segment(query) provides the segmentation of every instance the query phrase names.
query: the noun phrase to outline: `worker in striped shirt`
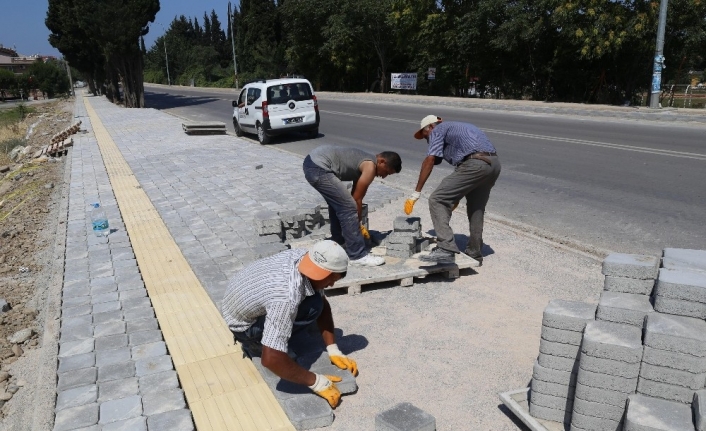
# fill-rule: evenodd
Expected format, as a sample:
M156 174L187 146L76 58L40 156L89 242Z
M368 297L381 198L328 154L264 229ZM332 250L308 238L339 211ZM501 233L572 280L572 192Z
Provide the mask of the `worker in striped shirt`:
M250 357L261 356L261 364L283 379L307 386L315 393L328 401L332 408L337 407L341 394L334 382L341 381L340 377L312 373L299 365L288 354L288 343L292 334L312 324L317 324L332 363L342 369L348 369L354 376L358 374L356 362L342 353L337 346L334 333L334 323L330 306L322 291L346 275L349 259L344 249L334 241L325 240L316 243L309 251L302 249L291 249L251 263L236 274L230 281L222 303L222 313L236 341L241 343L244 353Z

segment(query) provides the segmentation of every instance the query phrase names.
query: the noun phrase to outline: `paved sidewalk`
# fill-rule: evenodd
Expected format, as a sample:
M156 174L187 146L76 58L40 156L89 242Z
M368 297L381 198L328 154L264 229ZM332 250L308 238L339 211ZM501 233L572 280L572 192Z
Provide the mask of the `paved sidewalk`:
M75 118L82 120L86 133L76 135L74 148L70 150L71 174L59 360L55 431L74 430L192 430L194 425L161 330L152 305L143 280L146 271L138 266L133 247L138 235L150 236L150 232L128 232L111 182L102 153L81 96L75 104ZM228 136L188 136L182 133L180 120L152 109L132 110L116 107L103 98L91 97L90 104L127 163L131 173L149 199L191 268L218 309L229 278L238 270L255 259L275 253L287 247L272 236L258 236L253 216L261 210L283 211L324 203L304 180L299 157ZM90 205L99 201L108 214L111 232L107 237L95 237L91 231ZM401 192L379 184L372 184L367 201L371 211L400 196Z

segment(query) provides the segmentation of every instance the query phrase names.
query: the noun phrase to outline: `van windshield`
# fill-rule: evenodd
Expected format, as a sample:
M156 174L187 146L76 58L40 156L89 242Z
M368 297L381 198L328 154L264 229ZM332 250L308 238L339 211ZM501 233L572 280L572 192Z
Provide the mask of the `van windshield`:
M311 89L308 83L303 82L299 83L291 83L272 86L268 87L267 92L267 99L269 104L284 104L291 100L297 101L310 100L312 99Z

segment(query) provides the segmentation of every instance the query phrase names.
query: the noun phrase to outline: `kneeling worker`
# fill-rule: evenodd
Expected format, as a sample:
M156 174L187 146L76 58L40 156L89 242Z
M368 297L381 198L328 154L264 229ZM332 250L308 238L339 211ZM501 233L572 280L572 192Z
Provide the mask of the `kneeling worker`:
M313 150L304 160L303 168L306 179L323 197L328 204L330 221L331 239L336 242L345 246L351 265L368 266L378 266L385 263L384 258L370 253L365 246L365 240L370 235L361 223L363 199L369 186L376 176L383 178L401 171L401 158L397 153L388 151L375 155L356 148L323 145ZM352 191L349 193L343 181L353 181Z
M236 274L230 281L222 303L222 313L235 339L241 343L243 350L249 357L261 356L261 364L283 379L307 386L315 393L328 401L332 408L337 407L341 394L334 382L341 381L341 377L316 374L303 368L288 355L288 343L292 334L314 323L318 326L332 363L342 369L349 369L354 376L358 374L356 362L341 353L335 342L334 324L330 305L322 291L346 275L349 259L342 247L333 241L325 240L316 243L309 251L302 249L291 249L251 263Z

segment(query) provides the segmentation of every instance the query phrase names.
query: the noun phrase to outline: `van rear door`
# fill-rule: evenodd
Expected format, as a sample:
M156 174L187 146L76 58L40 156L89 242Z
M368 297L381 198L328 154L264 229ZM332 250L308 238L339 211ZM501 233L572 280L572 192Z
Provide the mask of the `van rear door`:
M308 82L297 82L269 86L267 92L267 96L270 119L271 128L284 128L313 123L316 119L315 104L312 90Z

